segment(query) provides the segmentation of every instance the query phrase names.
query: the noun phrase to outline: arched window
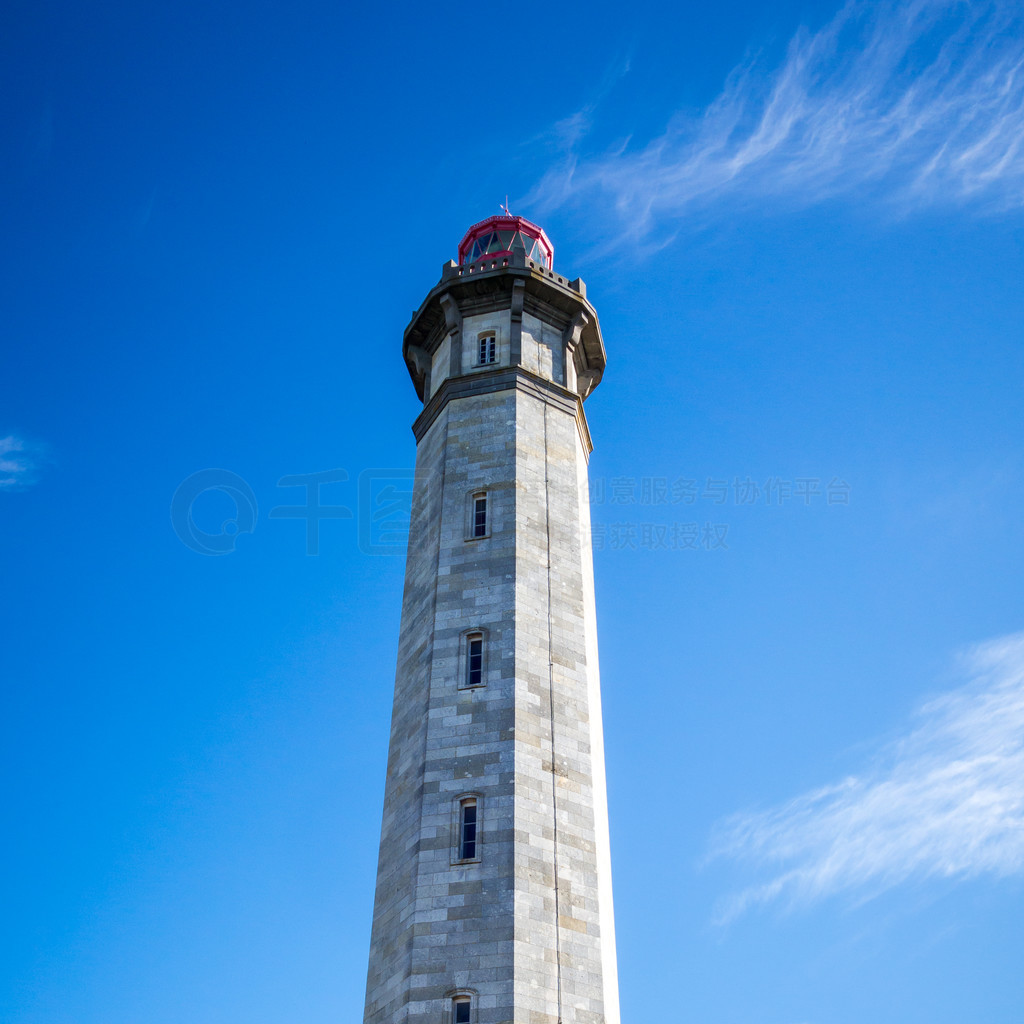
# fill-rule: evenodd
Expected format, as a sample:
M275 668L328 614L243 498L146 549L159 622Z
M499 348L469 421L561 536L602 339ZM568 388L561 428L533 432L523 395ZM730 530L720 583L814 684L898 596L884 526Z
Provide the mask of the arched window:
M488 523L487 492L476 492L472 498L472 507L471 536L475 539L486 537L488 533Z
M467 995L460 995L453 998L452 1001L450 1024L470 1024L471 1020L471 998Z
M452 798L452 830L451 863L456 865L481 862L481 842L484 812L483 799L481 793L469 792ZM453 990L450 995L459 995L464 993Z
M484 640L483 635L479 633L467 635L466 681L465 686L470 687L480 686L484 683L483 672L484 651L483 653Z
M458 689L476 688L486 686L488 681L488 630L482 626L475 626L462 632L459 638L457 680Z
M478 338L477 365L485 365L494 363L496 359L496 334L492 331L479 334Z
M478 818L478 801L474 798L466 798L460 801L459 816L459 860L477 860L477 832L479 823Z

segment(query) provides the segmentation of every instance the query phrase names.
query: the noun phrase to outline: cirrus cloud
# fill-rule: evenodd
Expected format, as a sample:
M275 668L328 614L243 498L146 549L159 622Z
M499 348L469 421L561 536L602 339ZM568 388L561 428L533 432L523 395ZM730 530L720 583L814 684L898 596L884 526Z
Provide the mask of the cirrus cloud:
M924 703L904 737L888 745L873 764L860 773L795 797L775 808L731 816L714 828L709 856L752 864L763 880L728 897L719 907L717 921L724 924L752 907L780 900L799 905L842 893L865 899L911 879L964 879L985 875L1000 877L1024 873L1024 636L1024 632L981 644L962 657L961 666L970 679L962 687Z
M610 153L584 154L585 127L595 115L592 107L566 121L574 130L562 133L569 151L525 199L541 212L565 205L592 204L615 211L619 232L641 237L719 201L805 205L874 188L875 195L905 210L943 203L971 204L992 210L1024 209L1024 37L1020 5L1000 0L966 3L955 0L915 0L881 5L852 0L819 32L798 31L779 66L765 69L757 58L734 69L719 96L698 116L678 112L661 135L638 147L628 141Z

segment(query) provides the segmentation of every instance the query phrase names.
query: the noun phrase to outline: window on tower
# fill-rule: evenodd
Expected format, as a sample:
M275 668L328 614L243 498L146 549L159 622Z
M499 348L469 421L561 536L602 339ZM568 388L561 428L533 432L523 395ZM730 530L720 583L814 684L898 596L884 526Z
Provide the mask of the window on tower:
M481 633L470 634L467 638L466 686L473 687L483 685L483 637Z
M452 1013L451 1020L452 1024L470 1024L470 1014L471 1002L469 997L464 996L462 997L456 997L452 1002Z
M483 816L482 797L480 793L470 792L453 797L452 808L452 832L451 863L454 865L480 862L480 839ZM473 994L465 992L458 993L452 992L452 996Z
M478 365L485 365L494 363L496 359L496 335L492 332L479 335L478 340Z
M465 519L464 536L466 541L476 541L490 537L492 532L490 492L483 489L469 491L465 492Z
M476 799L470 799L462 800L460 808L459 847L459 860L473 860L477 858L477 832L478 820ZM468 1014L468 999L466 1008ZM468 1021L468 1016L463 1019Z
M481 538L487 536L487 497L486 492L481 492L473 495L472 512L472 538Z
M465 689L482 687L487 684L487 650L488 630L482 626L475 626L462 632L459 637L457 685L459 689Z

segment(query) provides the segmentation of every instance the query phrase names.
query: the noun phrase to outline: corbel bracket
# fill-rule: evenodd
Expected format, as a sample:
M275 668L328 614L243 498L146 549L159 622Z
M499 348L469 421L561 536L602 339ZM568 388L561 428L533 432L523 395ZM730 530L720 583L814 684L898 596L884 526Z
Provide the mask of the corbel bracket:
M589 372L584 349L580 345L583 329L591 322L585 311L577 310L563 333L563 341L565 354L566 384L576 391L584 399L595 384L595 378L600 375ZM573 368L575 381L569 378L569 367Z
M413 367L417 376L426 376L430 369L431 363L431 358L425 349L419 346L410 346L406 350L407 358Z
M445 317L447 330L450 335L462 329L462 316L457 303L449 291L441 295L439 300Z
M525 293L525 281L521 278L516 278L513 282L513 286L511 304L511 317L513 321L522 321Z
M406 361L409 367L413 372L413 381L423 381L423 394L426 396L430 394L430 353L418 345L410 345L406 350Z
M525 293L525 281L520 278L515 278L513 283L510 312L510 362L512 366L521 365L522 359L522 323Z
M445 317L447 331L450 338L450 357L449 376L454 377L460 375L462 371L462 332L463 320L461 312L456 301L450 292L446 292L438 298Z

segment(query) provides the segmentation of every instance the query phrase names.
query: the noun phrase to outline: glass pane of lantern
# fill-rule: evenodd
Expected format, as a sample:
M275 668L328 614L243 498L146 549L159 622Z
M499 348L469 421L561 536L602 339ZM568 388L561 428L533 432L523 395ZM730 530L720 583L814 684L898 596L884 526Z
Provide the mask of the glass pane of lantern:
M514 232L510 231L499 231L498 234L502 249L505 250L510 249Z

